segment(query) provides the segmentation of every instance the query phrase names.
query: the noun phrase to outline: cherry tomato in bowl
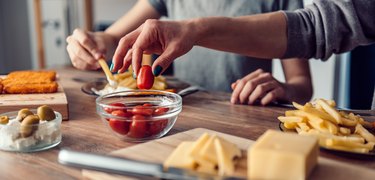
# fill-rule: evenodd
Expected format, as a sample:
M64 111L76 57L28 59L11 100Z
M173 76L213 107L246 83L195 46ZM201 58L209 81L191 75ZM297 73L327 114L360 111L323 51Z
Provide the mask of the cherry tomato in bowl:
M123 103L117 102L115 103L111 103L106 107L104 107L104 110L109 113L110 113L115 110L124 109L122 108L126 107Z
M139 142L150 140L162 137L172 128L177 119L178 115L182 109L182 99L178 94L163 91L147 90L131 90L129 91L123 91L101 96L96 99L97 112L110 131L115 135L126 141ZM122 103L122 105L118 104L114 106L114 102L118 103Z
M154 75L153 75L151 66L147 65L143 65L141 68L137 77L137 87L140 89L151 89L154 83Z

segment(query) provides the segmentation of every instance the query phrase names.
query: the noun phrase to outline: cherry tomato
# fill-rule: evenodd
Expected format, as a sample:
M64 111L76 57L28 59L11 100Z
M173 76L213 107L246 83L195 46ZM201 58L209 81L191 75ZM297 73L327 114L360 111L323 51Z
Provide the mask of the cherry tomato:
M109 120L109 125L113 131L114 131L120 134L125 135L129 132L129 127L131 123L132 122L122 120L110 119Z
M135 116L136 115L151 116L153 113L153 109L149 107L145 106L143 106L137 105L139 106L135 106L132 110L132 112Z
M147 65L143 65L140 70L137 77L137 87L140 89L151 89L153 85L154 81L154 76L152 72L151 66Z
M113 106L120 107L118 108L105 107L104 110L108 113L110 113L115 110L121 109L121 107L127 107L122 103L112 103L108 105ZM125 109L122 110L127 111Z
M152 107L153 105L154 104L146 103L144 104L143 105L143 106L148 107Z
M120 134L125 135L128 133L131 122L123 120L115 119L108 119L109 123L109 126L116 132ZM114 116L123 117L128 117L128 118L132 116L132 114L128 112L124 112L123 110L115 110L110 113Z
M158 116L165 114L167 111L168 113L169 108L165 107L159 107L161 108L157 108L153 113L153 115Z
M130 126L130 130L128 135L129 137L138 138L142 138L146 136L147 130L147 125L145 119L145 117L141 115L134 115L132 118L133 120Z
M161 132L167 125L168 124L168 120L166 119L160 119L162 120L158 120L149 122L148 126L149 132L151 135L155 135Z
M133 114L129 112L125 112L122 110L115 110L110 113L114 116L125 117L131 117L132 115Z

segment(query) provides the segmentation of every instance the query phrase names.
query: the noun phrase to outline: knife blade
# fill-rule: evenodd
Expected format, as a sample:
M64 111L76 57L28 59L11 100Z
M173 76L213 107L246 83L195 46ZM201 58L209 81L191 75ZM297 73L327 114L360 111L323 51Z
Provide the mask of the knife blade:
M245 178L237 177L217 176L183 169L175 168L168 168L168 170L164 170L163 165L161 164L139 161L111 156L88 153L62 149L64 150L60 150L58 157L58 161L62 164L74 167L116 174L136 177L149 178L173 179L190 180L198 179L217 180L241 180Z

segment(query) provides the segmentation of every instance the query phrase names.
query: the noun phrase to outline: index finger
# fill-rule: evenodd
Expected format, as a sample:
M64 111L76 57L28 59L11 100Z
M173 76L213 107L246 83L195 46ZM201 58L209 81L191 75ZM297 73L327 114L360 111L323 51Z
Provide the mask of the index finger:
M114 55L112 59L113 69L112 71L115 72L119 70L120 69L128 69L129 63L125 63L125 59L124 59L129 50L132 46L138 37L140 33L140 29L139 28L121 38L117 47L115 51Z

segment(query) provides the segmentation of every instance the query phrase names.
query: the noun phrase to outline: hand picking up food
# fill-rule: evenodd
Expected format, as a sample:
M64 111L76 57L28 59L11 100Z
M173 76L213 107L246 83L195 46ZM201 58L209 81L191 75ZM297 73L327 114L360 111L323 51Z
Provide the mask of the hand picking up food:
M374 127L375 124L370 122L366 121L361 117L352 113L348 113L335 109L336 103L332 100L318 99L311 103L306 103L304 106L297 103L293 103L294 107L299 110L290 110L285 112L285 116L280 116L278 118L286 129L292 129L297 131L301 135L317 136L319 139L320 146L330 149L360 153L368 153L374 150L375 140L375 136L370 132Z

